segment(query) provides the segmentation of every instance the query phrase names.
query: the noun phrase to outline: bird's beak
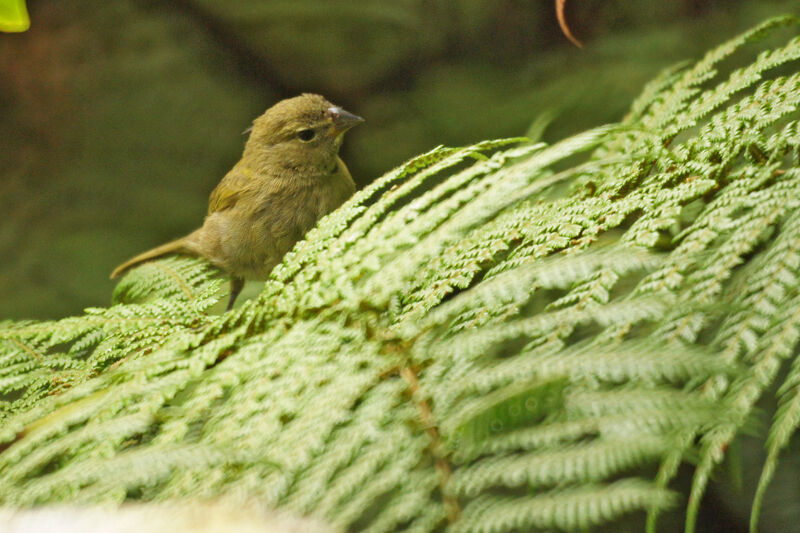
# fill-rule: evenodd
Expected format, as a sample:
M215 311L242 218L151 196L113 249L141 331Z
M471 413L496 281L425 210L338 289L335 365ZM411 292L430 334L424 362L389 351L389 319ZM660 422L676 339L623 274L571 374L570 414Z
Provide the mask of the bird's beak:
M364 119L345 110L337 106L328 108L328 113L332 119L333 127L328 135L332 136L336 136L347 131L353 127L365 121Z

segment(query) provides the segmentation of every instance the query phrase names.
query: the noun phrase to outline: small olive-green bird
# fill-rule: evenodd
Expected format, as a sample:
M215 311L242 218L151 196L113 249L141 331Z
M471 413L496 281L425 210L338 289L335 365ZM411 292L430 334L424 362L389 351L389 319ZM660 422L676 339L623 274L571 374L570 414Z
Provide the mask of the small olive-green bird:
M169 254L184 254L204 257L231 276L231 293L227 309L232 307L246 279L264 280L286 252L314 226L321 217L337 208L354 193L355 186L348 169L338 155L344 133L364 120L315 94L304 94L277 103L254 121L241 158L210 194L208 213L201 227L186 236L143 253L118 266L111 274L112 279L139 264Z

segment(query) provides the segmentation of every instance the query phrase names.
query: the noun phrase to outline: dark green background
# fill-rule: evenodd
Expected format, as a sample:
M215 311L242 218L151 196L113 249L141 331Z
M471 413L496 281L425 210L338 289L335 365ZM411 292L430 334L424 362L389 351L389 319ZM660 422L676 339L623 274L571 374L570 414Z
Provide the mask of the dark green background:
M361 187L411 156L441 144L454 145L489 138L525 134L539 117L555 117L544 137L553 140L598 124L618 120L645 83L661 69L684 59L696 59L712 46L773 15L799 10L796 1L686 0L571 0L567 11L574 30L586 43L584 51L571 46L557 28L552 0L362 0L210 1L29 1L32 27L27 33L0 35L0 319L55 318L80 313L84 307L108 305L113 286L107 275L116 264L145 249L181 235L201 224L210 190L238 158L251 120L278 99L309 91L319 92L368 120L348 136L343 155ZM706 499L699 531L745 531L755 480L764 458L759 439L743 439L733 461L720 471ZM765 502L762 531L797 531L798 454L785 456ZM742 484L735 483L738 462L744 464Z
M82 312L83 307L108 305L113 285L107 274L117 263L145 249L181 235L201 224L210 190L238 158L245 139L241 133L255 117L278 99L307 91L319 92L368 120L349 135L343 153L357 183L362 186L409 157L440 144L455 145L493 137L523 135L538 116L556 116L545 137L555 139L601 123L618 120L646 81L661 69L680 60L699 56L709 47L769 16L790 10L792 2L702 0L625 2L602 0L569 2L567 11L575 32L587 42L585 51L570 45L557 27L552 0L409 0L382 2L370 0L196 1L30 1L32 28L24 34L0 34L0 305L0 318L55 318Z
M455 145L493 137L523 135L539 115L556 113L545 138L552 139L620 118L633 98L657 71L680 60L697 57L708 48L767 17L788 11L792 2L715 0L645 1L573 0L567 7L574 31L587 42L585 51L570 45L558 29L552 0L374 0L195 1L29 1L33 27L25 34L0 34L0 314L0 318L53 318L79 313L84 307L108 305L113 284L107 275L117 263L149 247L183 234L201 223L210 190L238 158L251 120L280 98L307 91L319 92L368 120L345 141L344 156L358 184L363 185L409 157L440 144Z

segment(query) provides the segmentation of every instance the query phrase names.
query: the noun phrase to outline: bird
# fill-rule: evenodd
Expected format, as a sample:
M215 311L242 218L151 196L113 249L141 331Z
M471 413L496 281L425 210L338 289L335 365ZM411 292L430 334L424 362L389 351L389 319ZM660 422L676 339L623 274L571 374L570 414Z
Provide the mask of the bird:
M144 252L121 264L110 273L113 280L133 267L169 254L179 254L203 257L229 275L231 288L227 309L232 308L246 280L264 280L287 252L325 215L336 209L355 192L355 185L348 169L338 154L345 132L365 120L330 102L321 95L307 93L279 101L254 120L241 158L223 178L210 194L207 214L201 227L185 236Z

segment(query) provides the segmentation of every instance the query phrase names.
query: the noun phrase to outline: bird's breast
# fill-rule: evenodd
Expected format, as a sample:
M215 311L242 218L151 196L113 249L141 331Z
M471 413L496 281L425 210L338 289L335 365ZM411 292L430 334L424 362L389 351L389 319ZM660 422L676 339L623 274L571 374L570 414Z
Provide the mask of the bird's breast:
M273 267L281 261L283 256L316 225L321 218L337 208L352 194L354 187L348 174L338 172L305 180L290 180L277 185L274 181L267 187L251 189L249 197L240 199L234 208L209 216L205 222L216 227L225 261L226 269L237 276L249 279L265 279Z

